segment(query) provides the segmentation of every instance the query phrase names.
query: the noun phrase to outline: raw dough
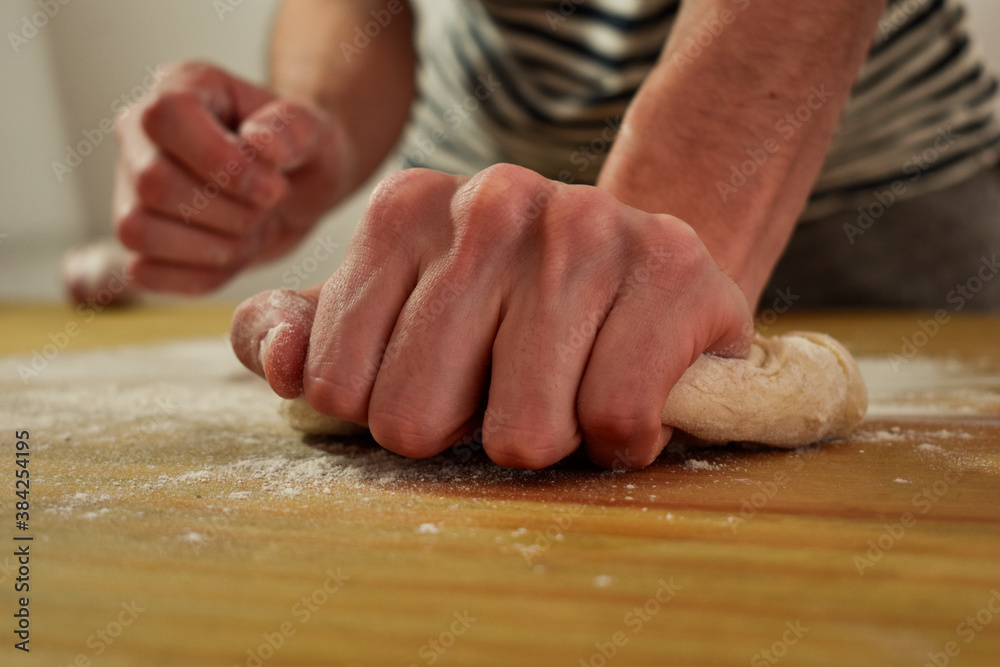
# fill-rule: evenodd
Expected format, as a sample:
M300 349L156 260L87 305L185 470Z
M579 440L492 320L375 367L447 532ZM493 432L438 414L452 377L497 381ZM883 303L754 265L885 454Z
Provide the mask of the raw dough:
M684 374L672 390L661 413L662 423L671 425L707 442L747 441L787 447L795 447L826 439L846 436L858 425L867 410L867 392L856 362L847 350L831 336L810 332L792 332L784 336L755 339L747 359L733 359L702 355Z
M279 414L286 419L291 427L306 434L323 435L350 436L362 434L366 431L364 427L342 420L322 414L313 409L303 397L293 399L283 399L279 406Z
M672 390L661 413L662 423L678 428L706 442L719 443L734 441L754 442L786 447L795 447L826 439L846 436L862 420L867 408L867 392L856 363L848 351L829 335L809 332L792 332L783 336L768 338L757 337L746 360L703 355L686 371ZM365 431L362 427L317 413L303 398L283 401L280 411L293 428L311 434L353 435Z

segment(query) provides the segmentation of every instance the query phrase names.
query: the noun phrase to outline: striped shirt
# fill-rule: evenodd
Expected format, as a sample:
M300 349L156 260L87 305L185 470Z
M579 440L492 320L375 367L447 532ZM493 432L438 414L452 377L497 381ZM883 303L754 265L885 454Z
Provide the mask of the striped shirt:
M499 161L520 164L553 179L593 184L629 103L657 60L675 21L680 0L427 0L422 13L438 21L421 46L417 97L408 131L400 147L404 166L423 166L452 173L471 174ZM1000 157L1000 124L996 115L997 81L985 68L968 35L966 10L959 0L895 0L880 19L868 57L861 70L803 219L811 219L871 202L876 193L891 188L899 200L952 185L996 163ZM747 8L752 0L731 0L734 16Z

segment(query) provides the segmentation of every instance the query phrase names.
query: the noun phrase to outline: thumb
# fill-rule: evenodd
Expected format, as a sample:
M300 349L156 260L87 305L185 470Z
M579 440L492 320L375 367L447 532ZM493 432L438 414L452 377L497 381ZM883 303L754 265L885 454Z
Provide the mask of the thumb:
M309 341L321 284L299 292L283 289L264 292L246 300L234 311L230 333L231 344L236 355L247 368L266 379L275 393L284 398L294 398L301 395L303 370L309 345Z
M318 153L320 143L322 122L316 114L303 105L287 100L278 99L262 106L244 120L238 130L239 136L247 141L261 159L275 166L279 171L286 172L294 171L308 162Z

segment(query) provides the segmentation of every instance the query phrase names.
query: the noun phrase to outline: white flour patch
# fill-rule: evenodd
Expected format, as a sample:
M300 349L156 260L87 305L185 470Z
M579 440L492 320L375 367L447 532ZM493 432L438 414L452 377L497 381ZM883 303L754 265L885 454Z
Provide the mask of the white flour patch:
M696 471L717 470L721 468L722 466L708 462L710 461L695 459L687 459L684 464L684 467L689 470Z
M918 417L964 417L980 415L1000 415L1000 370L985 363L965 362L954 359L915 357L907 361L888 356L869 356L856 358L869 394L868 417L881 419L895 416Z

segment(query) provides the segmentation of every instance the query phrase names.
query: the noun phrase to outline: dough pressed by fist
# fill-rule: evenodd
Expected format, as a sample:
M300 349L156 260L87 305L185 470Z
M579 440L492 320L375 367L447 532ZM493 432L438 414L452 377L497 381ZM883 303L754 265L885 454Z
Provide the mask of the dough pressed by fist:
M768 338L756 337L746 359L735 359L704 354L685 372L672 390L661 413L662 422L709 443L752 442L784 447L794 447L848 435L863 418L867 408L867 393L856 362L841 344L828 335L811 332L792 332L786 335ZM362 427L318 413L302 398L283 401L279 410L293 428L308 434L353 435L365 432Z
M661 413L662 422L710 443L753 442L786 447L797 447L822 440L846 436L858 425L867 410L867 392L855 360L841 344L828 335L811 332L792 332L786 335L769 338L756 337L746 360L703 355L687 370L672 390Z

